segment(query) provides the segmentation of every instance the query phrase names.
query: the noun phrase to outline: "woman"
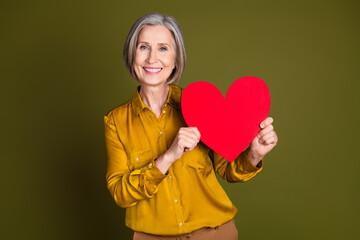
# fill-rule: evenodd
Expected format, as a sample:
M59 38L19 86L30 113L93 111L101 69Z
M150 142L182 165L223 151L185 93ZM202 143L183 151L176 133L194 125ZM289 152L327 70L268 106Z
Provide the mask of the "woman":
M133 239L237 239L237 232L234 220L237 211L216 179L215 171L228 182L241 182L249 180L262 170L262 158L277 144L277 137L272 125L272 118L265 119L261 124L262 129L246 150L233 162L229 162L200 142L200 133L195 127L186 127L180 108L181 89L175 85L182 75L185 64L185 49L181 30L176 20L169 16L157 13L144 15L134 23L128 35L124 48L124 62L132 77L140 83L132 98L126 103L110 111L105 117L105 135L108 159L108 165L106 178L108 188L116 203L121 207L126 208L126 225L134 231Z

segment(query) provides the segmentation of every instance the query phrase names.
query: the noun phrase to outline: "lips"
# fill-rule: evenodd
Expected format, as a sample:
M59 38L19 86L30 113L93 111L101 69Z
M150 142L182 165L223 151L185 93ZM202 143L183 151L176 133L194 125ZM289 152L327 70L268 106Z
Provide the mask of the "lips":
M163 69L161 68L157 68L146 67L142 68L147 72L152 73L157 73L161 71Z

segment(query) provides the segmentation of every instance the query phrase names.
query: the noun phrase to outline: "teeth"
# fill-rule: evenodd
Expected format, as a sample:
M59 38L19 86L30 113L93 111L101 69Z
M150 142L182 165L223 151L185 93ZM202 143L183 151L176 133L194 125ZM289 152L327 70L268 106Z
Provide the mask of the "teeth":
M153 73L161 71L161 68L156 69L144 68L145 70L151 72L155 72Z

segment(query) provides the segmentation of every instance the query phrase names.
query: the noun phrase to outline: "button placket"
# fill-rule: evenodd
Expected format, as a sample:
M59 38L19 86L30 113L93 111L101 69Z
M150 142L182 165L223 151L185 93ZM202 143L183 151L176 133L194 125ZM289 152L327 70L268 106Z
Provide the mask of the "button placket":
M176 216L176 220L180 227L182 227L184 223L183 222L183 218L181 213L182 211L180 203L177 192L176 193L175 188L171 187L176 182L173 182L175 178L173 177L173 173L170 169L168 177L169 181L169 187L170 195L172 199L174 208L175 210Z
M179 198L178 197L179 195L176 190L177 189L172 186L176 185L175 179L173 175L173 173L170 169L168 179L168 190L170 194L170 203L171 205L171 200L175 211L177 224L181 227L185 227L184 224L184 219L182 215L182 206ZM159 135L158 134L159 140L159 142L163 142L165 147L166 145L167 147L165 132L165 123L167 120L168 115L164 115L171 112L171 108L165 108L169 105L168 104L164 104L164 105L161 112L161 117L160 117L158 122L157 123L157 127ZM165 148L162 150L166 150Z

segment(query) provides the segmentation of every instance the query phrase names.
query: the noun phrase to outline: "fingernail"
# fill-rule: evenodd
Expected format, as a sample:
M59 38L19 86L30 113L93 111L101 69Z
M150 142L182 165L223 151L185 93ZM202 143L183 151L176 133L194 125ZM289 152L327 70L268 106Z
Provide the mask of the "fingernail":
M264 123L261 123L260 127L261 125L262 129L264 127Z

